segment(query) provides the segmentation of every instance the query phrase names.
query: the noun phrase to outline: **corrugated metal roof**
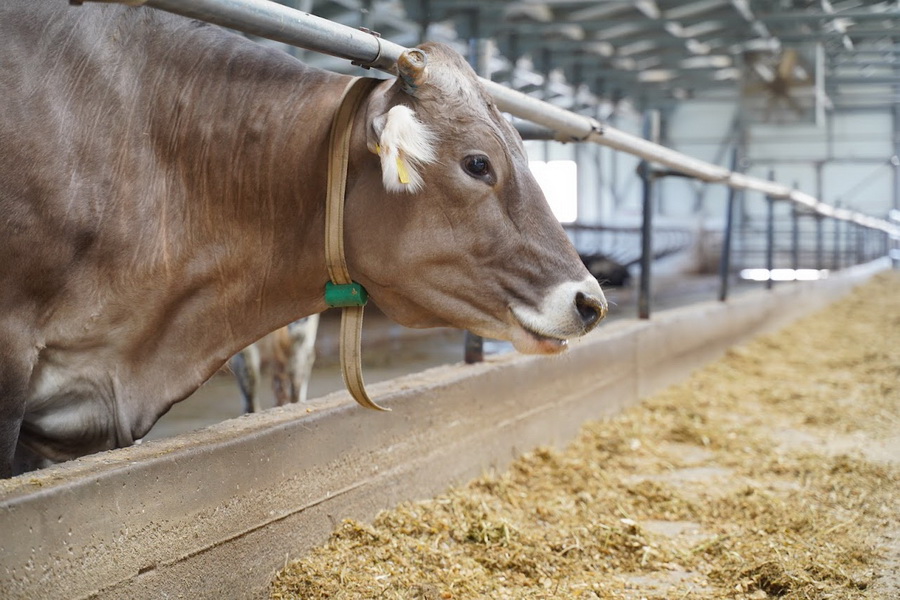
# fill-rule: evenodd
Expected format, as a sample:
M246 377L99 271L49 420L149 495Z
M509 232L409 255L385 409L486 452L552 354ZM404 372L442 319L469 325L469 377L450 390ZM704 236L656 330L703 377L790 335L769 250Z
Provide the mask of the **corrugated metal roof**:
M413 45L426 38L450 42L474 62L480 51L482 72L502 83L569 108L596 111L598 106L628 99L639 108L661 107L696 97L746 103L747 111L763 119L776 114L793 114L802 120L828 109L886 108L900 103L900 2L853 0L627 0L522 0L514 2L495 0L283 0L284 4L348 25L368 28L401 45ZM306 60L334 70L352 72L354 68L338 59L307 55Z

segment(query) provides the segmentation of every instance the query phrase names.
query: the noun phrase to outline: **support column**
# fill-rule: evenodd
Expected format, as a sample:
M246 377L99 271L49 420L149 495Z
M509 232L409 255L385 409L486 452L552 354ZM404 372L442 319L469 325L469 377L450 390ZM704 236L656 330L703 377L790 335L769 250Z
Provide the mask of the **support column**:
M766 289L772 289L773 285L772 273L774 269L774 209L775 199L771 196L766 196L767 208L766 235L766 268L768 272L768 277L766 281ZM774 170L769 170L769 180L774 182Z
M893 155L891 159L891 163L893 167L893 177L892 206L894 210L900 210L900 104L895 103L892 110L893 136Z
M643 202L641 240L642 245L640 283L638 303L640 319L649 319L650 313L650 297L652 253L652 224L654 208L653 203L653 179L652 166L646 161L642 161L639 167L639 172L643 185ZM644 116L644 138L656 144L659 136L659 112L655 110L647 110Z
M799 267L799 211L796 203L791 202L791 267L795 272Z
M470 13L470 31L468 59L469 63L479 76L490 79L489 62L490 49L488 45L489 40L480 39L480 29L481 11L475 7ZM464 341L464 362L468 364L483 362L484 358L484 339L480 336L466 330Z
M719 268L720 285L718 299L722 302L727 300L729 288L729 282L731 263L731 252L733 223L738 191L733 187L729 187L723 236L722 249ZM737 145L732 149L731 171L738 171L741 167L741 160L739 146Z

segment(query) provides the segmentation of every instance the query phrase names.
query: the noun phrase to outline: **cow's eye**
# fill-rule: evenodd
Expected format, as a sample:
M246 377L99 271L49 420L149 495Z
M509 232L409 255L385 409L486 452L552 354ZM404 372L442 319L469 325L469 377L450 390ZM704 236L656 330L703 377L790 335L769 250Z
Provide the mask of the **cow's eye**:
M489 181L492 179L492 174L489 159L483 155L472 155L466 157L463 161L463 166L466 172L473 177Z

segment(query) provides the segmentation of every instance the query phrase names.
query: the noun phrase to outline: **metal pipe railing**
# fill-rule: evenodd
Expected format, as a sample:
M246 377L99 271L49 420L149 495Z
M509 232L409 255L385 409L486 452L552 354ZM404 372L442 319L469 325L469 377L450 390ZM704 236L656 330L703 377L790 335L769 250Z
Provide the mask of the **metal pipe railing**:
M396 61L406 48L365 31L347 26L267 0L69 0L74 4L80 4L84 1L125 4L133 6L145 6L230 28L248 34L348 60L355 64L394 73Z
M596 143L629 153L652 163L657 163L707 182L719 182L738 190L756 191L776 199L785 199L805 206L823 216L851 222L869 228L900 236L900 227L888 221L853 211L832 207L810 195L780 184L749 176L685 155L663 146L605 125L592 118L577 114L490 81L482 81L500 109L513 115L552 129L560 135L560 139ZM396 60L406 48L365 31L342 25L266 0L87 0L91 1L146 6L205 21L268 39L349 60L355 64L394 73ZM84 0L71 0L79 5Z

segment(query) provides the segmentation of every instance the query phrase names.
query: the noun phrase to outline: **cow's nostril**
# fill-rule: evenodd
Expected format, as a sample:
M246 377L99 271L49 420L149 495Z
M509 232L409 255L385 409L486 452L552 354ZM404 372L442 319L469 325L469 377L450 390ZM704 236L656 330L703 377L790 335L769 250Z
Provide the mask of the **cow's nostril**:
M591 329L602 319L606 316L607 308L605 302L593 296L578 292L575 299L575 305L586 331Z

